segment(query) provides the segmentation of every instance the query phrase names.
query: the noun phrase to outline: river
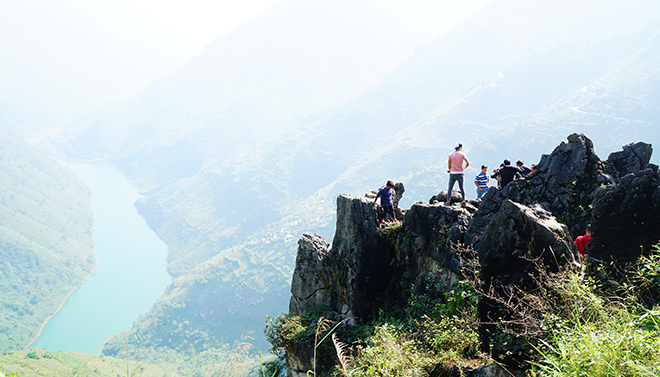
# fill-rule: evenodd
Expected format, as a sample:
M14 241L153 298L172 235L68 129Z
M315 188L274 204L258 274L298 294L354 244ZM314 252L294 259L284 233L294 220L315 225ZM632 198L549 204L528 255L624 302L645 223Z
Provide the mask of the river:
M41 347L56 351L72 351L90 353L100 353L103 343L112 336L129 329L140 314L146 312L161 294L171 279L166 270L166 246L147 225L145 221L138 213L133 204L139 197L138 193L121 172L107 163L100 163L72 166L72 170L81 176L91 191L94 213L94 238L96 242L95 252L97 257L97 264L91 275L71 294L62 307L45 325L39 337L31 344L30 348Z

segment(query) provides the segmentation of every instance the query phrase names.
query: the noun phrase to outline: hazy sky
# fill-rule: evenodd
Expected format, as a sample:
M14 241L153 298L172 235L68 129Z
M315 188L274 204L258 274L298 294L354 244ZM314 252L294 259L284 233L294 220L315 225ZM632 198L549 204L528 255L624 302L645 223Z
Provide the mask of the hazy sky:
M227 33L244 21L261 13L265 8L277 0L130 0L51 0L83 13L107 31L128 37L149 38L180 38L182 53L187 54L198 52L216 38Z

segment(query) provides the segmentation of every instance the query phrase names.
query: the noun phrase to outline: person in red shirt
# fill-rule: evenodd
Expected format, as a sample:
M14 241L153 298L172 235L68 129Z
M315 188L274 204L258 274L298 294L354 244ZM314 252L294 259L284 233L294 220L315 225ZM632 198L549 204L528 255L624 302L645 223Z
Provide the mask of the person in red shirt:
M581 236L579 236L575 239L574 243L578 248L578 252L582 257L586 257L586 249L591 237L591 226L590 224L586 226L585 235Z

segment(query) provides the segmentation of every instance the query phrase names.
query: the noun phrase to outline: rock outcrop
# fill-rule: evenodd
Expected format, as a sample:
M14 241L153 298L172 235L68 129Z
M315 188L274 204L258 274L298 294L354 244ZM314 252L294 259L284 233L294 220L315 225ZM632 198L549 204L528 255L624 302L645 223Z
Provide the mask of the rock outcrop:
M513 181L501 190L491 189L479 200L461 203L457 190L451 194L452 205L445 205L447 190L432 197L428 203L416 203L408 210L400 210L397 215L403 218L402 224L380 228L372 194L365 197L339 196L337 200L337 226L331 249L320 236L305 234L300 241L292 283L291 314L304 315L322 307L326 317L335 321L351 318L348 324L365 323L374 318L382 298L404 305L416 287L432 286L439 290L447 289L462 276L462 256L455 253L457 249L474 249L481 266L480 277L485 289L513 284L522 289L535 289L533 275L536 267L532 260L539 260L550 271L557 271L562 264L575 261L577 257L573 239L581 234L588 223L592 224L592 240L587 253L599 259L620 265L637 259L642 252L660 241L660 174L657 166L649 164L652 149L649 144L638 143L625 146L621 152L612 153L606 162L595 155L592 141L583 134L572 134L549 155L543 155L535 173L522 180ZM304 373L309 365L300 356L287 354L287 360L295 373ZM496 305L486 300L479 306L479 315L484 322L489 322ZM504 354L511 350L498 344L492 351ZM397 202L403 192L403 185L399 184ZM489 343L488 335L481 339Z
M660 209L659 196L660 176L657 165L649 165L646 169L626 174L617 185L599 191L593 203L592 239L588 246L589 254L608 263L616 263L620 265L636 260L642 252L648 252L653 244L657 244L660 239Z

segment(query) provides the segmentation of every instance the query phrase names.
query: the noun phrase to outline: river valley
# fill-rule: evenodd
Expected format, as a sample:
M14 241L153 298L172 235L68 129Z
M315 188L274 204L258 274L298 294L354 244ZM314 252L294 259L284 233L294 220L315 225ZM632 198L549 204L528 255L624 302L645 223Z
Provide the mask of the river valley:
M106 162L91 164L71 166L72 170L81 176L91 191L94 213L94 238L96 242L95 252L97 257L96 267L87 279L70 295L61 308L45 325L37 339L31 344L30 348L44 347L50 350L100 353L104 341L112 336L129 329L138 316L148 310L172 279L166 271L166 246L147 225L145 221L138 213L133 204L140 196L121 172Z

